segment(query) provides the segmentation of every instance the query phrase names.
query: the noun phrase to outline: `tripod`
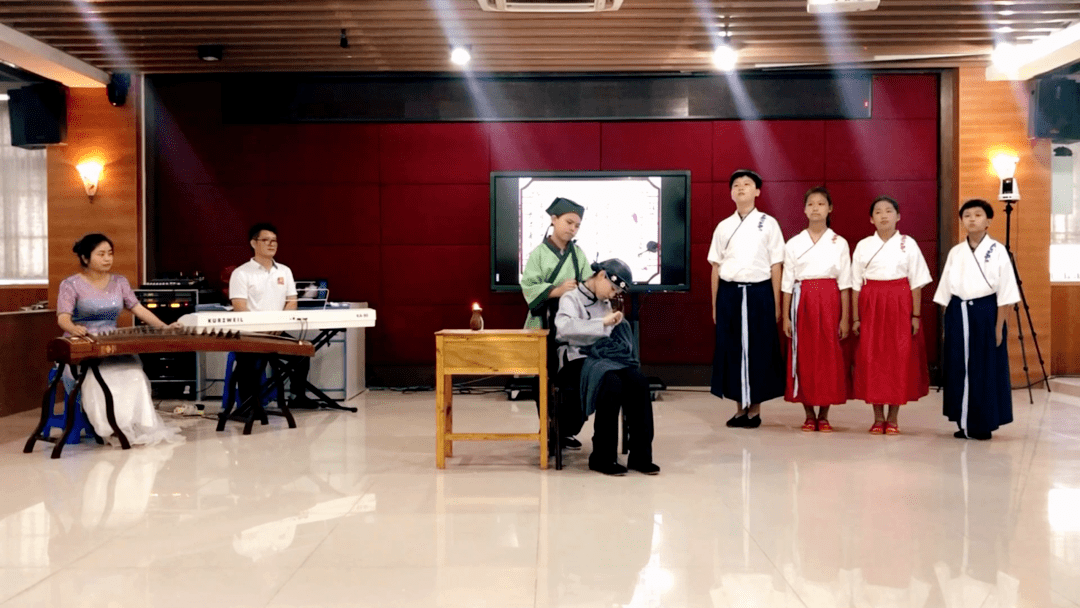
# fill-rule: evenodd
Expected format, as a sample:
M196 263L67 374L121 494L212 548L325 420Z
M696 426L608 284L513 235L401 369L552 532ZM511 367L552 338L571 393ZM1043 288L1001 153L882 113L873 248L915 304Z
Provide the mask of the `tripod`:
M1045 384L1048 392L1050 391L1045 365L1038 342L1036 332L1032 322L1030 311L1014 254L1011 249L1011 216L1015 201L1005 200L1006 224L1006 232L1005 247L1012 265L1031 336L1039 362L1043 378L1033 383L1030 377L1026 354L1026 350L1020 314L1020 303L1013 304L1017 322L1017 335L1021 349L1023 368L1027 383L1026 387L1029 392L1029 402L1033 404L1032 386L1041 382Z

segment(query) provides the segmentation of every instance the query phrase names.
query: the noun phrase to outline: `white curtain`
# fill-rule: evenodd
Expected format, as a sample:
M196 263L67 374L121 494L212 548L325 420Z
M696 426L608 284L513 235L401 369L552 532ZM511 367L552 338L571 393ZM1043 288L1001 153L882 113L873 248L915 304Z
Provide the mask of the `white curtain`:
M47 283L47 170L45 150L27 150L12 146L8 105L7 101L0 101L0 283Z

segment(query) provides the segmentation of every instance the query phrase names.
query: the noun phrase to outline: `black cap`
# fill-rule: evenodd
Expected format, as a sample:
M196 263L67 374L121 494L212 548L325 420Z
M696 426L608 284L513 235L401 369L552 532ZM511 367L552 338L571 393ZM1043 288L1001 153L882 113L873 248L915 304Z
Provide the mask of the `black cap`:
M560 216L566 213L574 213L582 218L585 210L583 206L569 199L559 197L554 200L545 211L550 215Z
M761 189L763 182L762 178L754 171L747 169L738 169L732 173L729 179L729 188L733 187L733 182L737 179L743 177L748 177L753 180L757 189Z
M633 281L631 269L621 260L614 258L599 262L594 262L591 266L593 272L605 271L608 279L617 287L623 291L627 291L630 285Z

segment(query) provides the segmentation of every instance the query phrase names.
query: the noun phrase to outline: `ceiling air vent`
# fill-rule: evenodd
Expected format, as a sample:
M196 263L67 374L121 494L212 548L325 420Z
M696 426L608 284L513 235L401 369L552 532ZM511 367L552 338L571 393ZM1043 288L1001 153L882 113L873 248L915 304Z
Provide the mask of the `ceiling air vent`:
M507 12L535 12L558 13L576 13L614 11L620 8L623 0L477 0L480 6L484 11Z
M876 10L880 4L880 0L807 0L807 11L810 13L839 13L869 11Z

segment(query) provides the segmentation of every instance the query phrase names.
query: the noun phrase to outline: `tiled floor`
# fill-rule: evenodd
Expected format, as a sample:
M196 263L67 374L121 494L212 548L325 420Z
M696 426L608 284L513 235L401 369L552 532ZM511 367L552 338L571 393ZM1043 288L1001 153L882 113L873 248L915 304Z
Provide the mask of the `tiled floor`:
M956 440L941 412L938 393L903 409L899 437L870 436L870 409L859 402L833 409L834 434L802 433L800 408L778 402L766 404L762 429L734 431L723 426L733 407L701 392L667 392L657 404L655 453L662 475L610 478L585 470L587 450L568 454L565 471L537 469L537 446L524 443L459 443L445 472L434 469L434 394L369 393L355 400L359 413L300 412L295 431L276 418L245 438L234 425L218 434L210 420L182 419L186 444L121 451L86 443L66 449L62 460L50 460L43 445L30 456L20 452L36 416L26 412L0 421L0 604L13 607L302 606L442 607L654 606L687 607L1080 607L1080 399L1037 391L1031 406L1024 391L1015 393L1017 420L986 442ZM490 395L457 397L455 430L525 430L535 423L535 406Z

